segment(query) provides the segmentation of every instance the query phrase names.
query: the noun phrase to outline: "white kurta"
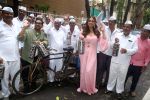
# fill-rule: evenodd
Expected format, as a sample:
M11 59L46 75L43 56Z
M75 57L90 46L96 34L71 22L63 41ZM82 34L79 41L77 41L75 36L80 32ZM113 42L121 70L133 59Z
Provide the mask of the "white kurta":
M109 27L107 26L105 26L105 31L108 42L109 46L108 44L108 49L106 51L102 52L107 55L112 56L112 50L111 46L110 46L112 41L113 41L116 34L120 32L116 27L115 29L111 34L111 31ZM100 46L100 48L101 48L101 47ZM100 51L101 51L101 50L100 49Z
M120 46L118 56L114 57L116 56L112 56L110 68L109 74L109 78L107 86L107 89L110 91L112 91L116 84L116 92L118 93L122 93L124 90L124 84L128 68L130 62L131 56L132 55L138 50L138 47L136 41L136 37L134 37L134 36L130 34L129 36L125 37L126 36L122 33L118 34L116 34L115 39L116 37L120 40L119 41ZM125 48L127 51L127 53L121 54L120 50L122 49L120 48ZM113 45L114 43L114 39L112 43Z
M70 29L70 25L68 24L65 26L64 26L66 30L69 30ZM79 27L78 27L76 24L74 29L80 31Z
M53 27L48 33L48 37L49 47L52 49L56 49L51 52L54 53L60 53L64 52L63 50L64 44L66 40L66 36L64 32L61 28L58 30L57 30ZM62 63L62 61L64 60L60 59L56 59L54 60L50 60L50 65L49 67L54 70L56 66L56 71L60 71L62 68L63 61ZM47 74L49 74L48 78L49 76L49 81L52 82L54 81L54 74L52 71ZM50 55L50 58L54 58L61 57L64 55Z
M70 34L72 34L71 37L71 45L74 49L74 54L76 52L78 48L77 49L77 45L79 38L80 31L78 29L74 29L74 31ZM69 30L68 28L67 33L69 32L70 32L70 28ZM66 43L65 45L67 45ZM67 35L68 35L69 34L67 34ZM66 37L67 37L67 36L66 35ZM66 38L66 40L67 40L67 39Z
M43 29L44 33L46 33L47 35L48 32L52 27L53 26L51 22L48 24L44 23L43 25Z
M20 21L18 17L14 17L16 18L13 18L12 23L13 21L15 31L16 31L18 35L19 33L22 29L23 25L23 21ZM23 47L24 43L21 41L19 41L19 48Z
M11 27L4 22L2 20L0 23L0 49L1 47L0 51L0 55L7 61L17 61L19 56L18 46L18 42L17 38L18 34L16 32L13 25L12 27Z
M12 26L10 26L3 21L1 21L0 24L0 49L1 47L0 52L0 57L2 57L4 59L5 63L5 67L4 78L2 80L2 94L4 97L8 97L10 94L9 87L8 83L9 85L9 76L11 76L11 80L12 80L16 72L19 70L20 66L20 60L19 51L18 44L17 35L18 35L15 31L14 27ZM19 79L18 82L17 81L16 86L19 82Z

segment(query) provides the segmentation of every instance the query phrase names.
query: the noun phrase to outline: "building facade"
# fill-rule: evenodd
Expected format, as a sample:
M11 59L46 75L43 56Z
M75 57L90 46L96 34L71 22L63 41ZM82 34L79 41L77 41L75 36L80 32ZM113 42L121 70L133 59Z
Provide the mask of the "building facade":
M48 7L48 11L45 12L47 12L56 14L60 15L67 14L79 17L81 16L81 11L84 11L85 13L85 4L84 0L23 0L22 3L24 5L28 7L30 11L31 10L37 10L36 6L37 7L38 5L39 9L41 6L41 8L45 6L45 8Z

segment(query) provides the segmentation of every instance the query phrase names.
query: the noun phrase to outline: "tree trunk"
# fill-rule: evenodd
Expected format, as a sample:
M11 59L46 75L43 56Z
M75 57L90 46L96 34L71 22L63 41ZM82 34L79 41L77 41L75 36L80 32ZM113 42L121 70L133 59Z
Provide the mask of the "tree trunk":
M123 21L123 14L124 4L125 0L118 0L117 5L117 21L118 27L122 27Z
M85 0L85 6L87 14L87 17L90 17L90 11L89 0Z
M127 19L128 13L130 10L131 4L131 0L128 0L127 6L125 12L123 20L123 24Z
M115 3L115 0L111 0L110 12L110 16L114 15L113 14L114 7Z
M13 7L14 13L14 17L18 16L18 7L19 3L18 0L13 0Z

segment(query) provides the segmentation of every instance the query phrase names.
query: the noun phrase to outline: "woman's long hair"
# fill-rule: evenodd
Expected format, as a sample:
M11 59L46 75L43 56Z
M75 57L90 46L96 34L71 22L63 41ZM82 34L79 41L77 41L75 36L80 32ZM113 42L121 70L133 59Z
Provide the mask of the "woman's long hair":
M84 30L83 31L83 36L86 37L90 32L90 30L88 24L90 18L91 18L95 21L95 25L93 27L93 31L94 33L97 37L98 39L100 35L100 31L99 33L98 28L96 24L96 18L92 16L91 17L87 19L86 24L86 26Z

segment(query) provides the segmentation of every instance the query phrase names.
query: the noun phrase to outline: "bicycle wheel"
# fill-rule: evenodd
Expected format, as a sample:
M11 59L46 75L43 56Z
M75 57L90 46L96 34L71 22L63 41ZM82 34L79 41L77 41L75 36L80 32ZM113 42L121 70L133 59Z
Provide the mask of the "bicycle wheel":
M34 67L36 66L30 65L28 66L26 66L24 67L16 73L13 79L12 86L14 90L17 94L24 95L29 95L34 93L38 91L43 86L45 79L45 77L43 72L39 67L41 66L37 65L36 67L37 67L34 71ZM27 72L25 75L24 72ZM28 77L23 77L26 76Z

